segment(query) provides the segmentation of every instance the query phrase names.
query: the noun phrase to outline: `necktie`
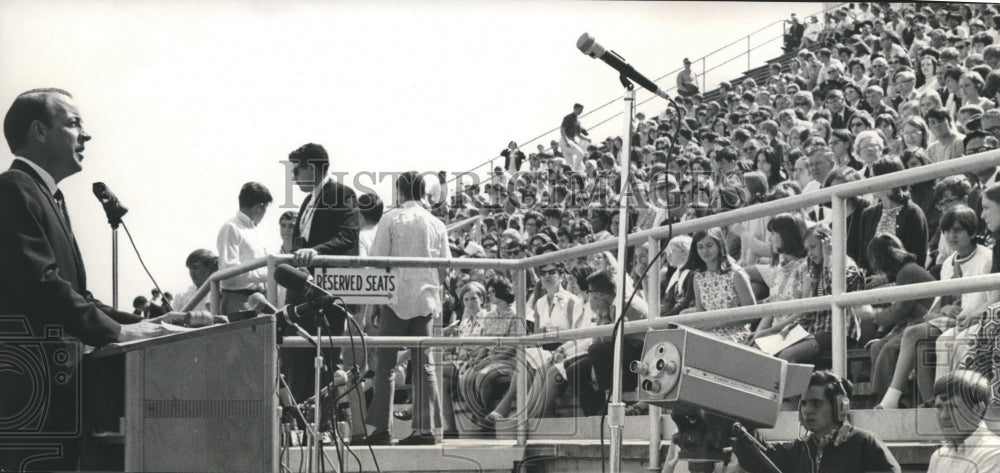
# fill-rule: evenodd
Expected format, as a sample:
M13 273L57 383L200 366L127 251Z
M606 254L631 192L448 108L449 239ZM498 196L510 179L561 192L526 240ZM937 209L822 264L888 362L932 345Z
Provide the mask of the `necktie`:
M54 195L54 199L61 212L62 217L70 231L72 231L70 220L68 212L63 194L61 190L57 190Z

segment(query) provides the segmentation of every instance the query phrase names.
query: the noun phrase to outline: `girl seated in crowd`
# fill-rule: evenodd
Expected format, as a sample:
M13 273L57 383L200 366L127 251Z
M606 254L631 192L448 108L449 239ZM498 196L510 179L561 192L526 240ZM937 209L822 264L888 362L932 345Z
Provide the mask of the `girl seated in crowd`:
M723 235L719 229L713 229L706 231L697 231L692 238L692 246L686 268L694 272L694 307L681 311L686 313L725 309L756 304L747 273L728 255ZM749 324L742 322L736 322L709 329L711 333L734 342L744 343L750 336Z
M872 362L872 379L873 389L878 396L882 397L886 395L899 355L903 332L908 326L920 323L933 302L932 297L914 300L901 300L893 302L889 307L876 311L874 318L877 325L885 336L869 343L869 351ZM934 281L933 276L917 263L916 255L906 250L895 234L881 233L875 236L868 246L867 254L873 271L877 271L885 275L888 281L898 286Z
M910 324L903 330L899 355L890 386L878 407L883 408L896 408L909 380L910 373L915 371L920 396L925 402L934 399L932 390L935 374L935 365L923 362L915 364L915 360L926 360L925 355L918 355L917 350L920 342L934 342L947 329L955 326L957 317L964 307L978 307L986 301L986 293L978 292L951 296L939 296L920 322ZM948 209L941 219L942 233L955 252L945 260L941 268L941 280L988 274L992 263L990 250L977 243L976 235L978 220L973 211L964 205ZM941 350L935 350L938 366L950 366L947 348L951 343L944 343Z

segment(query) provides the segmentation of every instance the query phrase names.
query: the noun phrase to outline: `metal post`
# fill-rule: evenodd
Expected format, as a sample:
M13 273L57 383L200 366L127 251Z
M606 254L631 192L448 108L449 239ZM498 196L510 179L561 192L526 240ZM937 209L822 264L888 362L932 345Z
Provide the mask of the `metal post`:
M118 276L118 232L117 227L112 227L112 288L113 292L112 301L112 307L118 308L119 297Z
M845 263L846 255L846 206L845 199L838 195L833 195L831 200L832 208L832 272L832 295L836 297L844 293L846 289ZM846 338L846 308L837 303L831 305L832 329L832 370L841 377L846 377L847 373Z
M650 262L650 269L648 274L646 291L648 302L648 311L647 318L651 320L659 317L661 304L660 279L661 260L659 257L653 258L659 251L660 241L651 237L647 243ZM662 411L659 406L650 405L648 414L649 430L649 445L647 469L659 471L660 467L660 444L662 435L661 428L661 419ZM660 222L654 222L655 227Z
M701 91L703 95L707 92L706 65L707 58L703 57L701 60L702 64L702 86Z
M323 343L317 343L316 350L316 355L314 359L314 397L313 424L312 462L313 472L324 471L321 467L322 442L321 421L322 410L321 395L321 374L324 362L321 349ZM322 340L321 332L322 326L317 322L316 333L318 342ZM333 373L330 373L331 381Z
M751 48L751 39L749 34L746 38L747 40L747 71L749 72L751 68L751 62L750 58Z
M516 444L521 447L527 444L527 426L528 414L527 410L528 390L527 382L528 370L525 347L519 345L516 349L517 360L515 373L516 381L516 396L515 401L517 406L516 417ZM515 295L516 313L521 317L526 317L526 273L527 269L517 269L515 273ZM544 376L544 372L538 375Z
M277 261L273 255L267 255L267 274L268 274L266 290L266 295L267 299L273 306L279 306L277 285L274 279L274 275L276 271Z
M615 321L624 316L626 309L625 281L628 276L625 270L628 227L628 193L632 191L628 177L630 168L631 126L634 110L635 90L631 89L626 91L623 98L624 109L624 121L623 144L620 158L622 179L620 184L619 203L619 226L618 230L617 269L616 307L612 314ZM625 407L622 398L621 386L622 378L622 356L623 330L619 330L614 340L613 373L611 402L608 407L608 425L611 431L610 458L610 473L619 473L621 469L621 447L625 413Z
M220 281L215 280L211 280L210 284L210 307L209 309L212 314L220 314L221 308L221 294Z

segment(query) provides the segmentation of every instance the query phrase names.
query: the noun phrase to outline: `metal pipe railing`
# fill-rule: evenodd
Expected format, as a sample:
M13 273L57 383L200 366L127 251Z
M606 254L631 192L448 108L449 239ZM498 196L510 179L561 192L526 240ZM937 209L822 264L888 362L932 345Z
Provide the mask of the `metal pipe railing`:
M1000 272L984 275L851 292L846 292L838 296L830 295L679 315L645 320L628 321L623 324L623 333L628 334L642 333L648 330L662 330L678 325L700 329L704 329L770 316L783 315L828 309L835 304L845 307L919 299L946 295L993 290L1000 286ZM503 337L389 337L377 336L365 337L369 347L407 347L421 345L463 346L476 345L533 346L549 343L610 336L613 329L612 325L597 326L521 336ZM352 340L346 336L324 337L323 344L329 346L349 346ZM310 347L310 343L299 337L284 337L286 347Z

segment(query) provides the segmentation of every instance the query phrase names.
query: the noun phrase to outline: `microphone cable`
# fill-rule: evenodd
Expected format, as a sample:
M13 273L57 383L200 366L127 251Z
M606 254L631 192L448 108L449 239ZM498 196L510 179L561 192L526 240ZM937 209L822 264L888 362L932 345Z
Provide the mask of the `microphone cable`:
M351 345L351 351L354 363L349 372L354 378L350 385L340 393L332 400L333 408L336 413L340 400L354 391L360 402L364 402L365 396L360 387L366 377L359 376L357 349L352 331L348 327L347 332ZM344 312L346 321L353 325L358 334L366 361L368 349L363 330L356 320L345 308L338 305L337 307ZM342 441L338 446L338 455L340 455L340 444L346 449L359 465L359 471L363 471L363 466L359 457L354 453L349 444L345 442L334 422L334 434ZM364 413L365 409L361 408L359 412L364 430L364 438L367 444L368 437L367 425ZM369 443L368 449L372 457L377 472L381 472L374 449ZM342 298L334 296L331 302L334 306L336 302L344 302ZM332 331L328 331L328 337L332 343ZM329 322L323 317L324 323L329 328ZM342 471L346 471L343 464L341 464Z
M338 402L352 390L356 393L360 402L365 402L366 397L360 386L366 378L358 376L357 354L354 342L354 336L348 329L348 335L351 342L351 350L355 360L350 372L354 375L354 380L349 388L339 395L335 401ZM367 363L367 358L368 350L364 332L356 320L352 317L347 317L347 319L355 328L359 336L365 358ZM358 410L361 417L360 421L364 427L364 439L367 443L368 438L367 425L364 412L364 408ZM381 472L374 449L368 444L368 449L372 457L377 472ZM355 456L359 464L359 472L361 464L359 459ZM337 299L342 300L338 297Z
M167 300L155 279L147 267L142 257L126 224L122 220L121 225L124 229L130 243L143 269L152 282L157 291L163 296L163 300L167 313L173 310L172 306Z

